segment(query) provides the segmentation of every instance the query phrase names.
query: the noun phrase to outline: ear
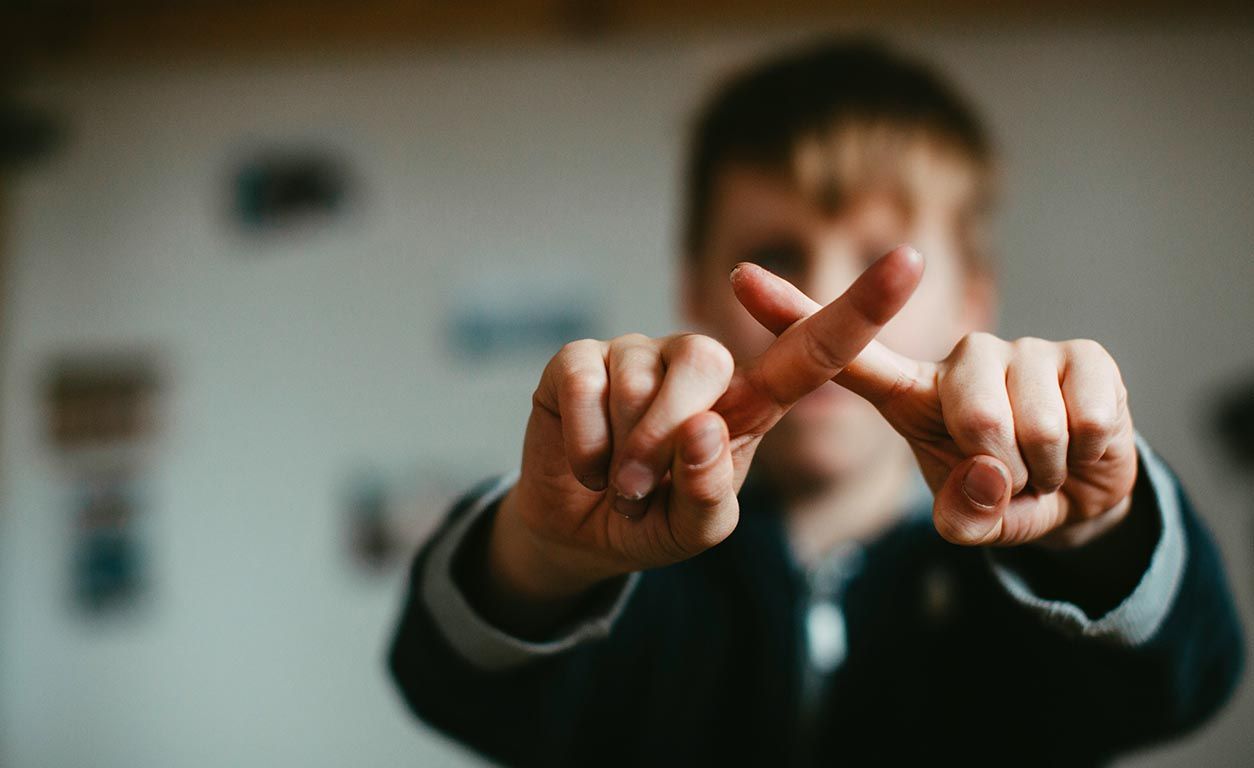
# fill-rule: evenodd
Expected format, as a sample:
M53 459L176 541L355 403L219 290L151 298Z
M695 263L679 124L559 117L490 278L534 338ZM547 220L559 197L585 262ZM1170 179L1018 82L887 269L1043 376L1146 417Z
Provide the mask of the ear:
M963 289L963 304L960 322L963 333L994 330L998 324L1000 307L996 276L989 269L973 269L968 272Z

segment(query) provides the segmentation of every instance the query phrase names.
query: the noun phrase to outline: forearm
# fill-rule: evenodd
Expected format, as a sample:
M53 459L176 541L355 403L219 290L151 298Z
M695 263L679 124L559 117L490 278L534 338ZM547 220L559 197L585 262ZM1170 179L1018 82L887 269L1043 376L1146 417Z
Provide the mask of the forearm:
M592 642L608 636L610 626L622 612L632 585L624 585L607 606L590 606L587 616L575 616L561 633L539 642L508 634L477 613L453 577L453 564L475 524L490 519L485 514L512 480L509 475L476 487L456 503L436 534L419 550L412 567L409 589L387 658L393 679L412 711L428 724L497 760L512 765L570 765L583 748L580 722L595 705L595 690L616 674L613 650ZM535 702L547 703L539 712Z
M1141 440L1142 465L1128 517L1106 538L1071 553L989 553L1000 585L1045 626L1032 634L1033 658L1057 660L1049 666L1057 686L1066 683L1075 689L1075 727L1088 741L1122 749L1179 734L1206 718L1229 697L1243 663L1243 640L1219 552L1173 473Z
M549 663L485 670L464 657L419 599L409 598L387 654L390 675L411 711L429 726L499 763L507 765L566 765L576 737L579 709L573 703L591 696L591 660L578 651L550 658ZM550 702L537 712L535 702Z

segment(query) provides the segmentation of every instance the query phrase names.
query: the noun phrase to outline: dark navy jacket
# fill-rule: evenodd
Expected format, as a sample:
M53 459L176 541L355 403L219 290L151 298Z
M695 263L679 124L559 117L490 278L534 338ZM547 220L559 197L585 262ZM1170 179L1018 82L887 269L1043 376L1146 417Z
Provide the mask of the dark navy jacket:
M1243 640L1217 549L1174 476L1187 555L1172 605L1152 636L1132 647L1058 631L1011 597L994 576L984 550L951 545L938 536L927 515L910 517L867 546L863 568L844 591L843 610L848 630L848 653L826 690L815 728L804 729L800 709L805 647L803 628L806 583L788 548L784 526L768 487L750 481L740 493L741 521L726 541L694 559L642 574L607 637L512 668L486 671L467 661L444 637L419 593L430 542L419 552L388 660L395 680L413 712L430 725L502 764L534 766L867 765L903 764L1098 765L1117 753L1180 735L1212 715L1231 695L1243 669ZM465 514L482 485L459 499L442 530ZM1133 495L1149 493L1143 471Z

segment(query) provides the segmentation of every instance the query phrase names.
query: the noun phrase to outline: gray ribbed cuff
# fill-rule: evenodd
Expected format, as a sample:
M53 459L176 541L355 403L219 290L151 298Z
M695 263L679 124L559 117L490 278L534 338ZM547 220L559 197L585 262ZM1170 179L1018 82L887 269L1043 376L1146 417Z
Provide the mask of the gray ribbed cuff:
M502 475L467 511L435 541L421 575L421 597L435 624L453 649L475 667L488 671L497 671L567 651L587 642L607 636L634 589L641 574L633 573L621 577L605 589L605 597L555 632L553 638L543 641L524 640L509 634L494 626L476 612L452 577L452 565L468 532L489 506L506 494L517 481L520 471L516 469Z
M1089 618L1080 607L1070 602L1043 599L1034 594L1020 574L995 560L990 549L985 551L997 579L1010 595L1020 603L1039 613L1047 623L1068 634L1103 639L1118 645L1132 647L1144 643L1156 633L1174 603L1185 567L1187 552L1176 486L1169 471L1140 434L1136 432L1135 437L1141 468L1148 475L1160 516L1160 535L1146 570L1136 587L1120 604L1098 619Z

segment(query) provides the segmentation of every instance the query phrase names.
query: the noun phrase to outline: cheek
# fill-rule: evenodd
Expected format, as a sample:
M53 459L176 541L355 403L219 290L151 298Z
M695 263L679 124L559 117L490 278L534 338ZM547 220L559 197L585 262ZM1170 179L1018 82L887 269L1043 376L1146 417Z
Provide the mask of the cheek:
M921 284L904 308L894 317L880 334L879 339L891 348L910 357L925 360L938 360L946 356L958 340L960 319L962 315L962 293L958 274L946 262L928 264Z
M724 343L737 361L749 360L762 353L777 337L754 320L745 309L738 304L731 310L725 333L717 338Z
M711 309L707 316L710 320L699 330L723 343L738 362L752 359L766 349L775 339L774 335L758 323L732 296L730 301L719 299L711 300L708 296L706 306Z

